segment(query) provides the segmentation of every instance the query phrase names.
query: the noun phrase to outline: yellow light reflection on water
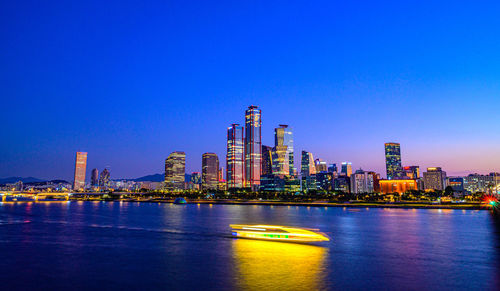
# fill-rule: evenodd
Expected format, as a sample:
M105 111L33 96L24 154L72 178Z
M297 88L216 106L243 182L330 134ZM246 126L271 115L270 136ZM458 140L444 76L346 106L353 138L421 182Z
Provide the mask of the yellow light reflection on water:
M237 269L237 282L240 288L248 290L316 290L324 288L322 284L325 273L325 261L328 253L327 248L313 245L255 240L249 239L235 239L233 242L233 251Z

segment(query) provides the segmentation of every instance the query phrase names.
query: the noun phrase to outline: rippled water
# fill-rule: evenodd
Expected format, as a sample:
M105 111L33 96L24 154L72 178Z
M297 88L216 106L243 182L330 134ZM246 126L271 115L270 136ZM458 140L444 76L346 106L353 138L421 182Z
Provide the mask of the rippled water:
M297 290L336 289L407 290L494 290L500 287L500 224L488 211L326 208L285 206L189 205L112 202L42 202L36 203L0 203L0 281L4 290L25 289L139 289L144 290L157 289L224 290L228 289ZM260 223L319 228L331 237L332 241L313 245L234 239L229 236L231 223Z

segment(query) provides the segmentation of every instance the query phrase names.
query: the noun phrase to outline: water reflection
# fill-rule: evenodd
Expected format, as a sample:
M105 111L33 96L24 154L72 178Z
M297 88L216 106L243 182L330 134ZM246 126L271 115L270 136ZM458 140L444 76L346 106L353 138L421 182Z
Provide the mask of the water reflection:
M233 252L237 268L237 281L240 288L253 290L264 289L290 290L292 289L315 290L324 288L325 263L328 253L327 248L314 245L274 242L246 239L235 239L233 242Z

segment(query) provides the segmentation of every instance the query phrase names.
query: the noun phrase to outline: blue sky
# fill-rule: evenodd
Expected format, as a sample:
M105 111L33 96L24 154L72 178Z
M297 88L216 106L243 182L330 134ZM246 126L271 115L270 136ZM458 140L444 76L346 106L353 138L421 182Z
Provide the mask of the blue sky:
M389 141L401 142L404 165L441 166L450 174L500 171L500 136L498 129L500 98L500 5L494 1L405 1L401 3L386 1L246 1L211 2L205 1L3 1L0 5L0 86L3 110L0 119L3 140L0 144L0 176L27 176L72 179L75 151L88 151L88 169L109 167L113 178L132 177L163 172L164 160L171 151L182 150L187 153L187 172L200 171L202 152L215 152L225 162L226 130L229 124L243 121L245 108L253 103L262 109L264 144L273 145L273 127L283 123L294 127L297 162L303 149L329 162L352 161L353 167L385 173L383 143Z

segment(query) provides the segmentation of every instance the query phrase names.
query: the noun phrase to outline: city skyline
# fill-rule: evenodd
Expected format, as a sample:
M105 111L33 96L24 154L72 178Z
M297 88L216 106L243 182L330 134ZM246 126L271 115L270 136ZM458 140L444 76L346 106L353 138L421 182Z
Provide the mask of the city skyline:
M395 142L402 144L403 164L442 168L450 175L499 171L500 159L500 138L496 133L497 109L500 103L498 42L495 28L500 24L495 12L499 3L491 3L491 10L480 5L460 6L444 3L420 4L398 3L388 6L372 3L362 7L353 3L317 2L308 5L267 3L234 3L230 8L223 4L207 5L191 8L165 3L150 6L110 3L113 15L101 13L97 2L76 3L73 8L55 3L32 5L1 4L6 28L2 31L5 53L0 56L5 112L0 117L8 142L0 143L0 177L31 176L45 179L60 178L70 181L75 151L89 152L88 168L110 169L114 177L130 178L163 172L161 161L172 151L181 150L187 153L186 168L188 172L201 171L201 154L214 151L220 158L225 155L225 129L233 120L242 123L241 110L254 103L263 110L262 144L272 146L274 128L283 122L293 127L295 157L304 149L327 162L351 161L355 170L361 168L385 173L382 143ZM440 9L447 10L452 5L453 13L439 13ZM88 11L85 18L79 11Z

